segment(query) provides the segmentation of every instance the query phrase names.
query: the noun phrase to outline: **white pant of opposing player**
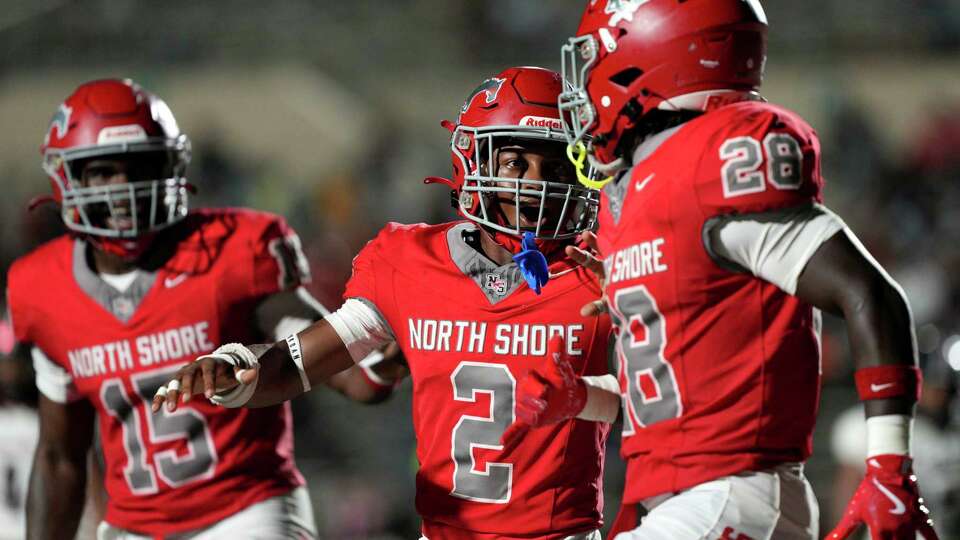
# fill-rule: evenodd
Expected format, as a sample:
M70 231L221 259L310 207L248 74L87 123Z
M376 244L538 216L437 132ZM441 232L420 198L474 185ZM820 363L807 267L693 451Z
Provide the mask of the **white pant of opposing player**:
M751 471L708 482L666 498L656 497L645 504L649 511L636 529L617 535L614 540L763 540L817 540L819 524L819 508L813 491L803 474L801 464L785 464L766 471Z
M170 540L264 539L281 539L300 540L317 538L312 506L307 489L301 486L286 494L273 497L252 505L211 526L164 537ZM101 522L97 530L97 540L152 540L152 536L144 536L117 528L105 522Z

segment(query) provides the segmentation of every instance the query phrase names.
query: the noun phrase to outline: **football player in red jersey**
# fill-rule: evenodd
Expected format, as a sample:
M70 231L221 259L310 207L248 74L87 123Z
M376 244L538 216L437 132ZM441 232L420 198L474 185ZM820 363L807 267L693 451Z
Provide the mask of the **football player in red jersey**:
M144 538L188 533L191 538L313 537L315 530L309 498L294 461L289 405L232 412L200 401L175 413L150 414L148 405L157 388L184 362L212 349L220 341L249 340L306 327L315 317L301 284L309 275L296 235L279 216L242 209L188 211L186 170L191 145L162 99L127 80L100 80L83 84L58 108L42 146L43 163L69 232L16 261L8 273L8 305L19 350L33 357L39 391L40 434L27 499L29 539L72 538L83 507L86 457L97 421L105 460L105 482L110 499L98 533L101 538Z
M571 86L559 100L573 161L590 163L612 176L603 191L599 231L607 304L617 327L615 340L624 406L623 454L627 462L624 508L615 526L619 539L814 538L818 533L818 506L801 468L810 453L820 385L819 309L845 318L857 369L856 380L869 422L867 475L832 538L844 538L862 521L876 538L912 538L915 531L935 537L910 468L909 430L919 379L910 310L901 290L866 251L840 219L822 205L819 141L814 130L795 113L765 102L758 94L765 62L767 22L758 0L593 0L588 3L576 35L562 49L564 75ZM558 385L543 395L563 398L565 385Z
M598 539L601 522L601 472L608 423L589 420L616 418L618 399L610 412L593 410L522 437L522 444L503 446L499 439L514 420L516 384L532 366L550 365L567 376L586 375L589 385L606 371L607 317L580 317L578 307L601 293L593 276L565 256L563 248L594 224L597 194L576 184L574 169L565 156L556 100L562 88L560 74L537 67L510 68L481 84L468 98L456 123L443 122L452 132L453 180L429 179L451 185L454 205L466 219L439 225L388 225L356 257L342 308L307 330L274 346L229 345L183 369L155 400L155 408L175 409L193 393L202 392L229 406L259 407L288 400L354 362L382 342L395 339L407 359L413 384L413 419L418 440L417 509L422 518L423 537L433 540L536 538L541 539ZM233 369L245 384L237 386Z

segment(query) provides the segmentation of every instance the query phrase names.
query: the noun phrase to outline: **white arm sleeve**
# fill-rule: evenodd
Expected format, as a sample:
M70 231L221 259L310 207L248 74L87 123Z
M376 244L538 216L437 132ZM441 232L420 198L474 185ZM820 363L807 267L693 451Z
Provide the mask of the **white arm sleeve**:
M358 363L390 342L395 340L394 334L388 323L372 303L366 300L357 298L350 298L335 312L324 317L341 338L354 361Z
M708 253L720 264L731 269L748 272L777 286L789 294L795 294L798 279L809 260L821 245L839 231L847 229L841 218L822 205L814 204L773 212L719 216L710 220L704 228L704 243Z
M31 351L36 383L38 390L51 401L62 404L74 402L81 398L76 388L72 377L68 372L48 358L42 350L34 346Z
M604 375L602 376L586 376L582 377L587 389L587 401L582 411L578 414L576 418L592 421L610 423L615 422L621 408L622 400L618 381L614 375Z

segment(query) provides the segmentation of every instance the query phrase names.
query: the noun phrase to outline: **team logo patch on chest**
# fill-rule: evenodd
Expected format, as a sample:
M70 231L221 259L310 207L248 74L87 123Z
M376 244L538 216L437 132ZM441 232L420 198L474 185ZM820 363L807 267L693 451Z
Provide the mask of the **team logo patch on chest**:
M497 297L502 297L506 295L508 287L507 283L501 275L496 273L486 273L484 277L484 288Z
M118 296L113 298L111 302L112 311L116 314L117 317L127 321L134 313L136 306L133 300L126 296Z

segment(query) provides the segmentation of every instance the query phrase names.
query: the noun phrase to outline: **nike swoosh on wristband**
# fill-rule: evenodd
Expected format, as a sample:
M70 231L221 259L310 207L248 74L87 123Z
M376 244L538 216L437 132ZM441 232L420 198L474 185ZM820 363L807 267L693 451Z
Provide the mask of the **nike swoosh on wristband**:
M893 387L895 383L887 383L883 384L871 384L870 388L872 392L879 392L886 389Z
M164 280L164 284L166 288L171 288L175 287L184 281L188 277L186 273L182 273L174 277L166 277Z
M903 515L906 511L906 505L894 494L888 489L878 482L876 478L872 478L872 481L877 488L889 499L894 503L895 507L889 511L891 514L898 515Z
M638 192L644 189L645 185L655 177L655 173L651 173L650 175L646 177L643 181L637 184L636 183L635 190Z

